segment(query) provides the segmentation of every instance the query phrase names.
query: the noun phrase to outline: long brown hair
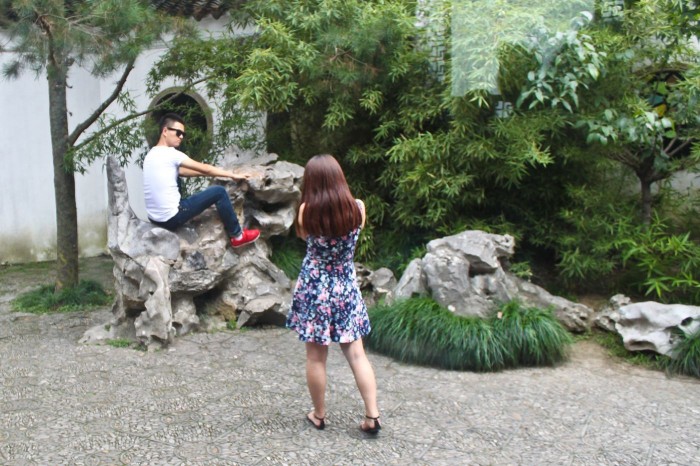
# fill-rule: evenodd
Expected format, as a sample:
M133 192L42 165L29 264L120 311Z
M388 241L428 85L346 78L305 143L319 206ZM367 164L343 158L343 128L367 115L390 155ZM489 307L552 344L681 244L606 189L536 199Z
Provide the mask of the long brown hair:
M343 172L338 162L332 155L323 154L312 157L306 164L304 173L301 202L305 205L302 215L302 226L305 233L317 236L338 237L346 234L362 224L362 215L359 207L351 193Z

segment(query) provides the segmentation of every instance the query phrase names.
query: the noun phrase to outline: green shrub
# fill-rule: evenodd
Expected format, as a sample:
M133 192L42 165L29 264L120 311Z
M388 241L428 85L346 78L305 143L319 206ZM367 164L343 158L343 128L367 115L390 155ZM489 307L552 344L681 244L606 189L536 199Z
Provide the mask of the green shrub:
M512 345L511 353L514 357L513 365L533 366L552 365L566 359L568 346L573 342L571 335L556 321L550 310L544 310L534 307L524 308L516 301L511 301L500 308L501 318L493 319L493 326L500 338Z
M366 341L369 348L404 362L456 370L495 371L510 367L554 364L566 359L566 348L573 341L564 328L552 317L551 312L533 308L524 308L514 301L505 305L500 309L501 319L496 315L488 319L457 316L428 298L413 298L396 302L392 305L379 305L369 309L373 329Z
M562 212L562 219L572 227L568 232L558 234L554 247L557 251L559 268L561 276L569 287L582 291L594 290L599 293L623 292L629 295L645 295L662 302L681 302L689 304L700 304L700 245L691 237L693 223L683 219L690 215L688 207L674 205L681 202L664 191L666 217L656 213L648 226L638 220L636 202L630 202L630 198L620 194L617 203L610 199L610 193L596 192L584 188L572 191L575 200L570 207Z
M594 291L608 294L621 286L622 262L621 242L634 239L642 227L637 217L636 199L619 191L620 182L613 176L608 182L591 186L570 187L567 193L571 200L569 205L560 211L560 217L567 227L552 231L551 245L556 251L559 273L567 287L583 291ZM607 189L597 189L598 185L607 186ZM617 191L613 186L619 187Z
M102 287L99 283L89 280L81 280L77 286L72 288L66 288L55 294L53 285L42 286L38 289L21 294L12 303L13 310L23 312L42 314L57 312L72 312L85 310L109 304L111 297Z
M281 269L289 278L294 279L298 277L303 259L305 254L305 243L301 240L293 236L285 237L276 236L271 239L272 250L271 261Z
M499 341L494 338L490 328L481 319L458 317L432 300L425 298L416 298L398 302L391 306L380 305L369 310L373 329L367 341L370 348L391 356L401 361L450 369L482 371L497 370L503 367L503 349Z
M638 235L625 241L620 241L619 247L623 252L624 263L638 278L637 285L645 295L650 295L663 302L683 302L693 304L700 304L700 245L692 240L689 232L675 233L667 221L655 215L650 228L640 231Z
M672 351L672 356L667 363L667 370L672 373L700 377L700 329L694 333L689 335L681 333L679 341L674 347Z

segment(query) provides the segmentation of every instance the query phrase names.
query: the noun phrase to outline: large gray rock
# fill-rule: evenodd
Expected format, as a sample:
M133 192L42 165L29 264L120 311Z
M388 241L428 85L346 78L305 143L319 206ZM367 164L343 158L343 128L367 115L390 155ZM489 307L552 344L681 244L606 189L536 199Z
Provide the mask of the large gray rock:
M465 231L455 235L431 241L427 246L427 253L422 259L415 259L410 263L393 292L389 295L389 300L414 296L430 296L437 302L460 315L483 317L491 315L499 304L517 299L529 306L552 307L557 318L568 330L584 333L589 327L593 310L586 306L552 295L545 290L508 272L508 261L514 250L514 240L512 236L491 234L480 231Z
M609 332L616 333L616 329L615 326L620 317L620 308L631 303L631 299L623 294L617 294L610 298L610 299L606 305L599 311L597 313L594 319L596 326Z
M370 307L378 303L391 293L397 284L396 278L391 270L387 268L380 268L374 271L362 264L356 262L355 267L358 284L363 295L366 305Z
M672 357L672 350L682 334L692 334L700 328L700 307L678 304L663 304L649 301L629 304L620 307L615 317L615 329L622 337L625 348L631 351L652 351Z
M244 168L255 173L253 179L239 186L234 183L225 184L242 225L261 229L261 238L252 245L234 250L230 246L216 210L212 207L173 233L137 218L129 204L124 173L114 158L108 157L107 164L110 215L108 230L108 248L114 260L115 289L116 295L112 310L113 318L109 324L89 330L83 337L84 342L110 338L130 338L151 346L166 344L177 334L184 334L199 328L200 316L219 316L225 320L237 319L239 326L264 323L279 324L284 321L291 296L290 280L269 260L270 250L267 239L274 235L285 234L293 224L294 212L299 201L303 167L281 161L269 166L252 166Z

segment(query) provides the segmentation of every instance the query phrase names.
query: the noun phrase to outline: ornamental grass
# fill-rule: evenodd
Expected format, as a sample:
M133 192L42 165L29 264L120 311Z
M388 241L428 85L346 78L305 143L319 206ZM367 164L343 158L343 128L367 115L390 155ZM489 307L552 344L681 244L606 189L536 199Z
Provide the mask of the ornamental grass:
M462 317L454 314L429 298L413 298L396 302L391 305L378 305L369 310L373 329L366 341L369 348L403 362L447 369L485 372L525 366L553 365L566 359L568 346L573 342L571 336L554 318L551 311L534 308L527 308L515 301L502 305L491 318Z
M670 373L677 374L687 375L695 377L700 377L700 330L691 334L687 335L683 333L679 334L680 338L672 350L672 357L667 360L667 369Z
M111 297L98 282L90 280L81 280L77 286L64 289L56 293L53 285L44 285L37 289L21 294L11 304L14 311L39 314L73 312L93 309L111 303Z

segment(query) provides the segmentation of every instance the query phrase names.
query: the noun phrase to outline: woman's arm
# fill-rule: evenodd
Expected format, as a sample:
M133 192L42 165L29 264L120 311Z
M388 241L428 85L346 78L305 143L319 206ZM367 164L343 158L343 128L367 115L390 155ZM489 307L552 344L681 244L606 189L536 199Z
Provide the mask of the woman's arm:
M358 199L357 201L359 205L360 208L362 221L361 222L361 228L364 228L366 220L366 216L365 205L363 201Z
M299 208L299 211L297 217L297 236L303 240L306 240L307 235L304 229L303 224L303 214L305 207L305 203L302 203Z

